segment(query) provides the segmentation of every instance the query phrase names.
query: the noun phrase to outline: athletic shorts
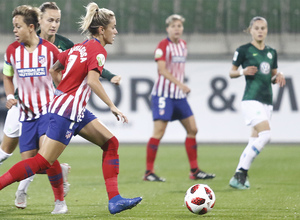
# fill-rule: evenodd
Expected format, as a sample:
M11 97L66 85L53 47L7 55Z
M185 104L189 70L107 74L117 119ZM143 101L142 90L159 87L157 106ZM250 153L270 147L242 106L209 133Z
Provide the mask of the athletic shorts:
M273 106L271 105L264 104L260 102L253 100L249 100L251 101L242 101L241 103L241 107L245 121L246 125L254 126L258 124L263 121L267 121L270 123L271 118L273 109Z
M47 137L60 142L66 145L68 145L72 137L77 135L83 127L84 127L90 122L97 118L96 117L96 116L88 110L86 109L84 113L84 117L83 117L82 121L78 122L73 121L67 118L60 116L56 114L50 113L50 119L48 128L46 133Z
M21 153L27 151L35 149L39 149L39 140L42 135L46 134L47 128L48 128L49 118L49 114L44 114L46 115L42 115L37 119L29 121L25 121L21 122L21 132L19 140L19 145L20 151Z
M151 106L153 118L154 121L157 120L169 121L180 120L187 118L193 115L193 113L188 103L186 98L180 99L174 99L155 96L152 96L151 102Z
M7 115L5 121L4 128L3 130L5 135L11 138L14 138L19 137L20 133L20 129L19 114L19 107L18 107L15 105L13 105L12 108L7 111Z

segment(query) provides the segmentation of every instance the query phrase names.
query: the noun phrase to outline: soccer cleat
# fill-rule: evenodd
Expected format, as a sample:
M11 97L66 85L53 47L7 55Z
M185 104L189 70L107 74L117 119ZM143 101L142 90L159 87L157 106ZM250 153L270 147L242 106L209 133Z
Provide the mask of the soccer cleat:
M159 177L155 174L151 172L146 172L146 173L143 179L145 181L151 181L164 182L166 181L165 178L161 178Z
M248 179L248 175L242 172L236 172L234 176L230 179L229 185L234 188L239 189L249 189L250 187L250 183Z
M202 179L210 179L215 178L215 174L213 174L207 173L201 170L198 169L194 172L190 172L190 174L189 178L193 180Z
M71 169L71 165L70 167L67 163L61 163L63 164L59 164L61 165L63 180L64 198L65 197L66 197L70 189L70 185L68 181L68 173L69 173Z
M68 212L68 210L65 200L64 201L56 200L55 203L55 207L53 211L52 210L51 214L64 214Z
M24 209L27 207L27 194L22 190L18 190L15 195L15 205L17 208Z
M138 197L130 199L131 198L123 198L119 195L116 196L109 200L109 203L108 208L110 213L113 214L119 213L128 209L130 209L134 207L141 202L142 198L143 197Z

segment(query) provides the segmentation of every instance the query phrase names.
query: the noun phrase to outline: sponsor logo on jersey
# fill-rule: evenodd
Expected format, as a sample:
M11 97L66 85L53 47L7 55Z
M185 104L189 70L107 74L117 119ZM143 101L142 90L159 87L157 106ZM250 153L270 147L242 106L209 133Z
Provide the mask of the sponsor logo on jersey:
M185 58L184 56L173 56L172 58L172 62L175 63L184 63L186 59Z
M163 52L159 47L157 50L156 48L155 55L155 59L161 58L163 56Z
M274 58L273 57L271 53L269 52L268 51L267 57L270 59Z
M38 56L39 63L42 65L46 62L46 59L44 55L39 55L41 56Z
M262 72L264 74L269 74L270 72L270 64L266 62L262 62L260 65L260 72Z
M46 76L46 67L36 67L34 68L27 68L17 69L17 74L18 72L19 77L33 77Z
M253 53L253 56L257 56L259 54L257 53Z
M99 54L96 56L97 62L98 60L98 64L100 67L104 66L105 62L105 56L103 54Z

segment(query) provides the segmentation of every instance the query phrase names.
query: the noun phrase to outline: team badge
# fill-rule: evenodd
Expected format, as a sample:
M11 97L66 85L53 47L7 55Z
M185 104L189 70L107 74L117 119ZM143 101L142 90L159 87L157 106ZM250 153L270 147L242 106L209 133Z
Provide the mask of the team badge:
M157 50L156 48L155 55L155 59L161 58L163 56L163 52L159 47Z
M165 110L163 109L159 109L159 115L164 115L165 114Z
M46 61L46 59L44 55L40 55L38 58L40 64L43 65Z
M98 64L101 68L105 63L105 56L103 54L99 54L96 56L97 62L98 60Z
M269 52L268 51L267 56L270 60L271 59L273 58L272 54Z
M260 65L260 72L262 72L264 74L269 74L270 72L270 64L266 62L262 62Z
M65 137L67 139L68 139L72 136L72 132L71 131L67 131Z

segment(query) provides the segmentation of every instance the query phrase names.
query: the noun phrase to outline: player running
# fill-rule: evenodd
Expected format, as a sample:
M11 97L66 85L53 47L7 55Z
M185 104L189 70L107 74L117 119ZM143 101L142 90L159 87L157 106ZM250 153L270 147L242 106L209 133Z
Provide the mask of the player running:
M39 153L33 158L21 161L15 165L6 173L0 177L0 189L14 182L25 178L35 173L49 168L53 164L69 143L72 136L78 133L86 139L99 146L103 149L102 168L109 200L108 208L111 214L118 213L136 206L142 199L141 197L130 199L123 198L119 195L117 178L119 171L118 140L94 115L84 109L90 97L91 90L105 102L110 108L113 114L120 120L128 121L126 116L114 105L107 95L102 85L98 79L101 74L106 58L107 53L104 47L107 44L112 44L117 33L116 27L116 20L113 12L105 8L100 9L96 3L90 3L87 7L87 13L81 22L81 28L83 32L87 32L91 35L91 39L77 45L66 51L59 54L59 61L55 64L51 70L52 77L57 87L54 98L51 103L49 109L50 120L45 140L41 146ZM63 74L59 72L64 69Z
M48 71L57 59L59 52L56 46L44 40L37 36L36 31L39 25L39 16L40 10L27 5L23 5L14 9L13 14L13 30L16 41L8 46L5 56L5 62L3 71L4 77L4 85L7 96L7 100L6 107L9 109L18 103L20 111L19 120L21 123L20 148L21 156L23 160L30 158L36 155L40 146L44 139L49 119L48 114L48 103L54 98L54 88L50 74ZM67 208L64 199L62 171L61 167L57 159L50 168L46 171L54 193L55 201L55 208L52 213L56 214L67 213ZM18 101L13 95L15 90L13 80L14 75L18 89Z

